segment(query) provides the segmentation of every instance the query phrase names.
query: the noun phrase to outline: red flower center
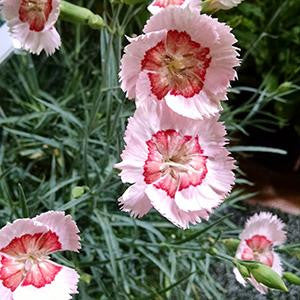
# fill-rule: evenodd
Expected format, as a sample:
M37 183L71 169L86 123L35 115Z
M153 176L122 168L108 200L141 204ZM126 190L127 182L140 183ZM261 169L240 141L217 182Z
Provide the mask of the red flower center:
M19 18L22 22L26 22L30 25L30 30L38 32L43 30L47 21L52 10L52 0L21 0L20 4L19 13Z
M183 4L185 0L156 0L153 4L153 6L157 6L163 8L164 8L170 5L181 5Z
M273 261L272 242L268 240L265 236L259 235L254 235L251 239L247 239L246 242L247 246L243 250L241 258L244 260L251 260L260 262L268 266L272 267L273 263Z
M199 93L202 89L205 81L206 71L210 64L211 60L210 52L209 48L201 46L199 43L192 41L190 36L185 32L179 32L175 30L169 30L165 40L160 42L154 47L146 51L144 58L141 63L142 65L142 70L146 70L151 84L151 91L160 101L169 92L173 95L181 95L187 98L193 97L194 95Z
M26 234L20 237L15 238L4 248L0 250L1 263L0 274L0 280L2 280L3 285L13 291L21 284L24 286L32 285L38 288L40 288L52 282L61 269L62 267L55 264L48 260L48 255L55 251L61 250L62 246L58 239L57 235L51 231L46 232L47 233Z
M183 136L174 130L171 129L159 131L153 135L151 139L147 141L148 151L148 156L144 166L144 179L147 184L152 184L153 182L156 188L164 190L170 197L174 198L177 190L179 191L187 188L190 186L196 186L201 184L207 173L206 163L207 157L203 155L203 151L199 145L198 136L194 137L190 136Z

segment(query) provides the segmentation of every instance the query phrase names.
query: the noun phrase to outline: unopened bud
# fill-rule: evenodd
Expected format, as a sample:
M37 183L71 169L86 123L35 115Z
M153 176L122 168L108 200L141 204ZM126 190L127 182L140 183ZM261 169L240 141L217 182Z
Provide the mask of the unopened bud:
M106 26L105 22L104 21L100 16L95 14L87 8L83 7L70 3L66 1L61 1L60 6L60 16L63 20L71 22L76 24L80 24L87 25L94 29L100 29Z
M238 239L228 238L230 239L226 239L222 240L226 248L230 254L235 254L240 243L240 240Z
M244 278L246 278L250 277L250 273L248 269L246 269L248 268L240 264L236 264L236 266L240 273Z
M297 285L300 285L300 277L299 277L296 275L290 272L285 272L283 275L283 276L289 283Z
M212 247L211 247L207 250L209 251L207 252L213 256L217 254L218 254L218 250L216 248Z
M274 271L269 267L265 265L258 263L256 264L251 265L248 268L253 277L257 280L257 282L261 283L270 288L281 290L287 292L288 290L284 282L280 276L279 275L279 274Z
M81 197L88 189L88 187L84 186L77 186L73 188L71 194L72 194L72 198L75 198L76 199Z

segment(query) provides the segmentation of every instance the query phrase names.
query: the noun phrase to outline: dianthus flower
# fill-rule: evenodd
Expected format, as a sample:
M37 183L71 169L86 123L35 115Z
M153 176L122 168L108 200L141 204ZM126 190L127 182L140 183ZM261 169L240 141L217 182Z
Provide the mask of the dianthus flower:
M283 229L285 224L275 215L266 212L262 212L255 215L248 219L244 229L240 235L241 242L240 243L236 253L236 258L243 260L257 261L270 267L281 276L282 274L282 269L279 255L275 252L273 247L284 243L286 239L286 235ZM234 271L236 278L241 284L245 286L247 281L251 283L260 293L265 294L267 293L268 289L265 285L257 282L252 275L246 281L236 267Z
M127 92L127 97L131 99L136 98L137 107L146 102L165 103L175 112L189 118L200 119L217 114L220 109L220 101L226 99L227 88L236 76L234 68L239 65L237 49L233 45L236 41L230 27L206 15L201 15L195 10L178 7L168 7L151 17L144 28L144 34L130 40L130 44L125 49L125 53L122 59L120 76L122 89Z
M60 36L54 26L59 16L59 10L60 0L0 0L1 10L9 28L12 37L18 41L23 49L34 54L40 54L43 49L49 55L53 54L60 46L61 42Z
M80 246L77 226L70 216L65 216L64 212L57 212L52 211L42 214L32 219L20 219L8 224L0 230L0 300L67 300L71 299L71 294L77 293L77 285L79 276L75 270L71 268L63 266L52 261L49 256L54 253L67 250L79 252Z
M195 224L209 218L209 214L223 201L225 196L229 193L234 182L234 175L232 171L234 167L234 160L229 156L229 152L225 148L225 128L215 117L205 120L194 120L185 118L175 113L164 104L152 103L145 103L145 105L138 107L133 117L129 121L125 135L126 146L121 156L122 161L115 166L122 170L120 175L123 182L132 184L119 200L122 210L129 212L132 216L141 217L147 213L153 207L165 217L177 226L184 229L189 227L190 223Z

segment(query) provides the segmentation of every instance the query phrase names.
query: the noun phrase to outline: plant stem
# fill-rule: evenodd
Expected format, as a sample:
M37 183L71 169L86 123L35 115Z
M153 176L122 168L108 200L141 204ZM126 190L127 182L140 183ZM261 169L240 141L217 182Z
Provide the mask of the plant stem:
M77 24L81 24L86 25L92 28L93 29L101 29L107 26L102 18L102 17L94 13L88 9L80 6L75 5L66 1L61 1L60 8L60 17L65 21L71 22Z

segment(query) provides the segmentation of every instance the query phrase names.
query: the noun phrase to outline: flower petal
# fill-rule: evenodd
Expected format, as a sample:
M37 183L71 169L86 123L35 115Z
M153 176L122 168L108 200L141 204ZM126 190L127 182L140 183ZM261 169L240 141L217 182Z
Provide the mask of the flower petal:
M0 280L0 299L3 300L15 300L13 299L13 295L11 291L11 290L3 286L2 282Z
M165 37L166 33L165 29L160 31L151 33L147 35L141 35L136 38L130 39L130 44L125 47L124 52L125 52L121 60L121 68L119 76L120 76L122 90L126 93L127 98L132 99L135 97L136 84L139 74L141 71L141 62L144 57L146 51L154 46Z
M125 192L118 200L118 201L121 206L121 210L126 211L124 212L129 212L131 216L140 218L141 217L148 213L149 211L152 207L152 205L147 196L145 193L145 187L140 185L141 184L135 184L131 186L125 191Z
M62 251L67 250L79 252L78 251L81 247L79 242L80 238L78 234L79 230L76 224L70 215L66 216L64 212L56 211L50 211L37 216L32 220L48 227L52 231L56 233L59 238L59 240L62 245Z
M240 233L240 238L243 240L250 238L255 235L263 235L275 245L280 245L284 243L286 239L286 234L283 228L285 225L277 216L267 212L262 212L255 215L248 219L245 228L241 234Z
M27 286L19 286L13 294L13 300L22 300L26 299L35 300L42 300L40 299L47 300L68 300L72 299L71 294L77 293L77 286L79 278L78 273L74 270L70 268L61 266L61 271L57 274L55 278L51 283L44 286L40 288L35 287L31 285Z
M200 9L200 0L186 0L178 1L170 0L172 1L160 0L155 0L148 6L148 10L153 14L155 14L159 12L163 9L170 6L179 6L184 8L185 7L189 7L192 9L196 9L199 13Z
M175 225L183 229L189 228L189 224L194 224L200 223L202 219L208 220L209 216L206 210L202 210L190 212L186 212L182 210L177 206L175 201L170 197L166 194L166 192L160 189L155 188L153 185L149 185L146 189L146 193L150 201L155 209L161 213L161 214Z
M49 228L43 224L37 223L30 219L20 219L13 222L14 223L9 223L4 227L0 230L0 249L4 248L5 247L15 238L20 237L26 234L28 234L45 233L49 231Z

